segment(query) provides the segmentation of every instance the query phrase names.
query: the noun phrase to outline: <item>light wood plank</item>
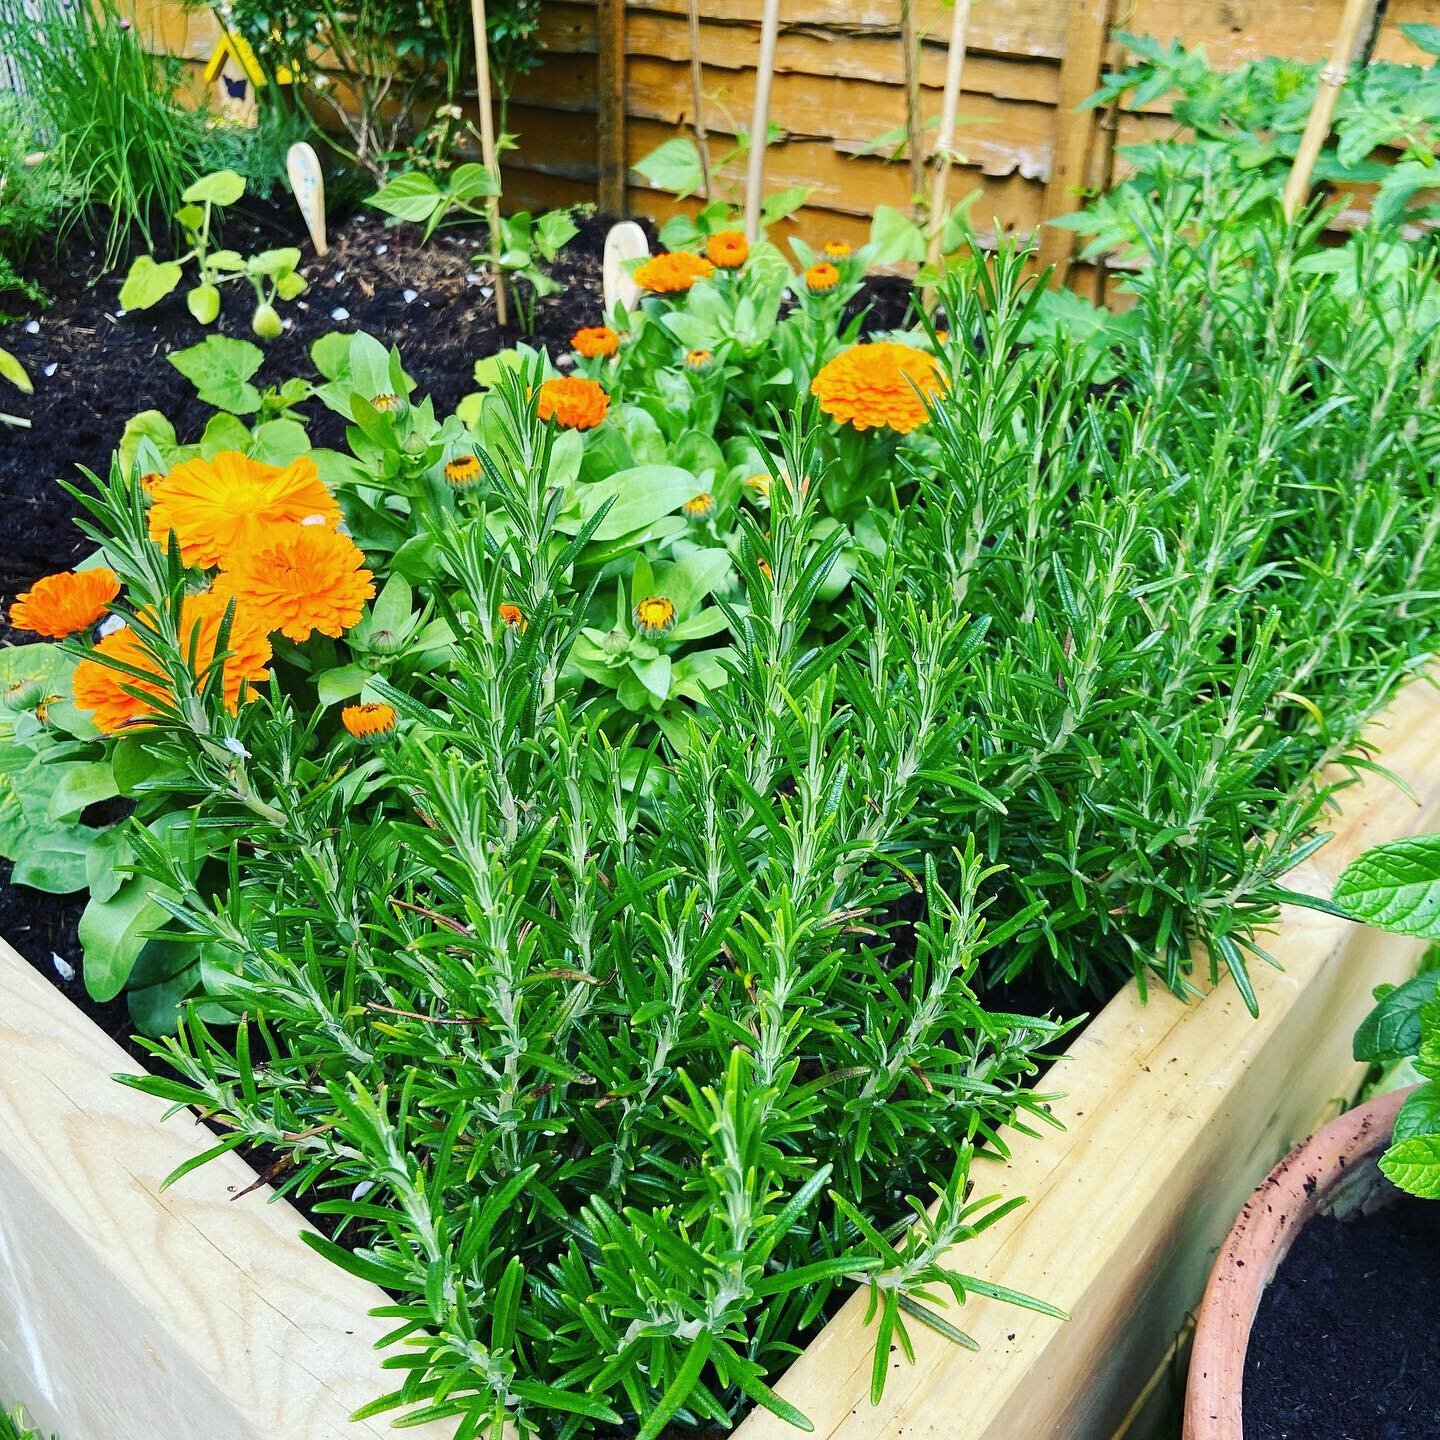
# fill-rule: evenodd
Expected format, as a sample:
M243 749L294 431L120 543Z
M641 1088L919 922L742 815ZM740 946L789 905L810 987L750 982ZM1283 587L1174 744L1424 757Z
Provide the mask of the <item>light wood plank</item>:
M214 1142L209 1132L185 1115L162 1124L166 1105L116 1084L113 1073L136 1071L129 1058L0 939L0 1395L24 1402L43 1431L73 1440L370 1440L392 1433L386 1420L353 1425L351 1411L395 1386L372 1346L386 1327L366 1314L387 1297L332 1266L298 1241L305 1223L288 1203L271 1203L268 1186L236 1199L256 1176L237 1156L218 1159L162 1193L160 1183L180 1163ZM440 1440L454 1427L432 1424L405 1433Z
M1055 1067L1047 1085L1067 1092L1054 1111L1067 1127L1064 1135L1017 1139L1010 1164L987 1166L976 1178L980 1190L1030 1197L1018 1215L959 1248L956 1266L1046 1298L1072 1314L1066 1324L973 1298L956 1318L983 1346L971 1355L914 1326L916 1365L896 1354L882 1404L867 1403L872 1338L863 1325L867 1297L857 1292L777 1387L812 1418L818 1437L971 1440L1108 1440L1146 1384L1201 1290L1211 1257L1246 1196L1287 1148L1352 1091L1361 1071L1349 1056L1352 1031L1369 1006L1371 986L1410 973L1422 946L1302 909L1286 911L1271 948L1285 968L1255 975L1261 1018L1250 1021L1232 985L1224 985L1190 1007L1163 993L1142 1004L1132 984L1109 1004ZM1390 782L1372 774L1345 792L1337 837L1290 879L1308 894L1328 895L1342 865L1378 840L1440 828L1440 693L1420 679L1403 690L1375 728L1383 760L1421 796L1418 805ZM789 1433L769 1415L756 1414L737 1431L742 1440L778 1440Z

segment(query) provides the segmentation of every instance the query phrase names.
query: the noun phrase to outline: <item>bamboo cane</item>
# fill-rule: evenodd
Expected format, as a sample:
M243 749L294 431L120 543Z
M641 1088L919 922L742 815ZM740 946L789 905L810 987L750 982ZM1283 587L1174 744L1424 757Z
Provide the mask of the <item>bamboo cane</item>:
M937 138L936 163L930 201L927 267L938 268L958 115L958 106L967 42L969 0L954 0L954 4L939 132ZM927 286L922 296L922 303L927 312L933 302L933 286Z
M900 20L905 96L905 120L909 165L912 212L917 221L922 219L921 209L925 190L925 153L920 118L920 93L919 48L915 20L915 0L900 0Z
M758 238L763 200L766 154L768 143L769 113L779 21L779 0L764 0L760 45L755 86L755 100L749 139L750 149L745 198L745 234L752 243Z
M690 62L692 89L693 123L702 171L704 197L708 204L712 196L711 157L704 111L703 70L701 60L701 38L698 0L688 0L688 18L690 37Z
M477 73L477 101L479 113L483 162L495 180L498 191L487 199L487 220L489 224L496 318L501 326L508 325L508 305L503 273L499 261L501 252L499 195L498 190L500 176L494 131L485 0L471 0L471 5Z
M1373 19L1378 0L1347 0L1329 61L1321 74L1319 87L1283 193L1283 210L1287 219L1293 219L1308 199L1314 169L1331 127L1340 92L1348 77L1351 67L1369 41L1374 30L1367 22Z

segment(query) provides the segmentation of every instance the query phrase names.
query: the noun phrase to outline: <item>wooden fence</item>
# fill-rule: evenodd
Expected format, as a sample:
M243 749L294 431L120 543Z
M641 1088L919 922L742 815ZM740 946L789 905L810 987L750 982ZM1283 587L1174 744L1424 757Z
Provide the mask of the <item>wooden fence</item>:
M982 190L971 214L982 232L993 222L1025 232L1077 206L1085 189L1104 184L1115 147L1167 131L1164 102L1106 117L1076 108L1121 56L1110 34L1115 28L1204 47L1212 64L1227 66L1268 54L1311 60L1326 56L1339 26L1341 0L972 0L958 145L964 156L951 181L951 196ZM520 146L506 162L506 196L519 207L595 200L606 174L632 213L663 218L678 206L629 168L646 153L693 124L687 0L547 0L542 9L545 61L520 85L509 115ZM862 239L876 204L907 206L912 198L905 159L891 159L882 138L903 127L906 107L898 0L784 0L770 119L783 133L768 157L767 187L808 186L813 194L793 226L810 241ZM705 117L717 161L734 151L736 133L749 126L762 0L698 0ZM951 10L939 0L914 0L920 41L920 107L930 144L939 110ZM196 60L208 54L215 36L207 15L185 14L170 0L138 0L144 20L162 47ZM1398 31L1400 22L1440 24L1440 0L1391 0L1375 55L1422 64L1425 56ZM743 184L742 159L717 166L716 195L738 199Z

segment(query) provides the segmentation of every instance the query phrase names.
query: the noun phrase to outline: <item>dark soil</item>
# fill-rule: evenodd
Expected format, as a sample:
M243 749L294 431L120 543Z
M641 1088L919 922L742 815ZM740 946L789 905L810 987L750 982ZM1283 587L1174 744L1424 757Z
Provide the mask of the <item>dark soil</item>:
M1307 1223L1262 1300L1249 1344L1244 1389L1245 1440L1440 1440L1440 1205L1407 1197L1371 1216L1342 1222L1324 1216Z

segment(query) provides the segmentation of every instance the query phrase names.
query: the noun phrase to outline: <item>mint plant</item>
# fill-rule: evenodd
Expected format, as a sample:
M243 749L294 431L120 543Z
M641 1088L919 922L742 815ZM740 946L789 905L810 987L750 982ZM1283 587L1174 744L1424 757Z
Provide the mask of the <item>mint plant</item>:
M1355 1034L1355 1059L1390 1068L1408 1061L1422 1084L1403 1104L1395 1122L1394 1141L1379 1164L1382 1172L1400 1188L1426 1198L1440 1198L1440 970L1432 956L1419 975L1398 986L1382 986L1374 992L1377 1004ZM1371 849L1347 867L1336 887L1334 901L1355 919L1401 934L1440 941L1440 835L1397 840Z

